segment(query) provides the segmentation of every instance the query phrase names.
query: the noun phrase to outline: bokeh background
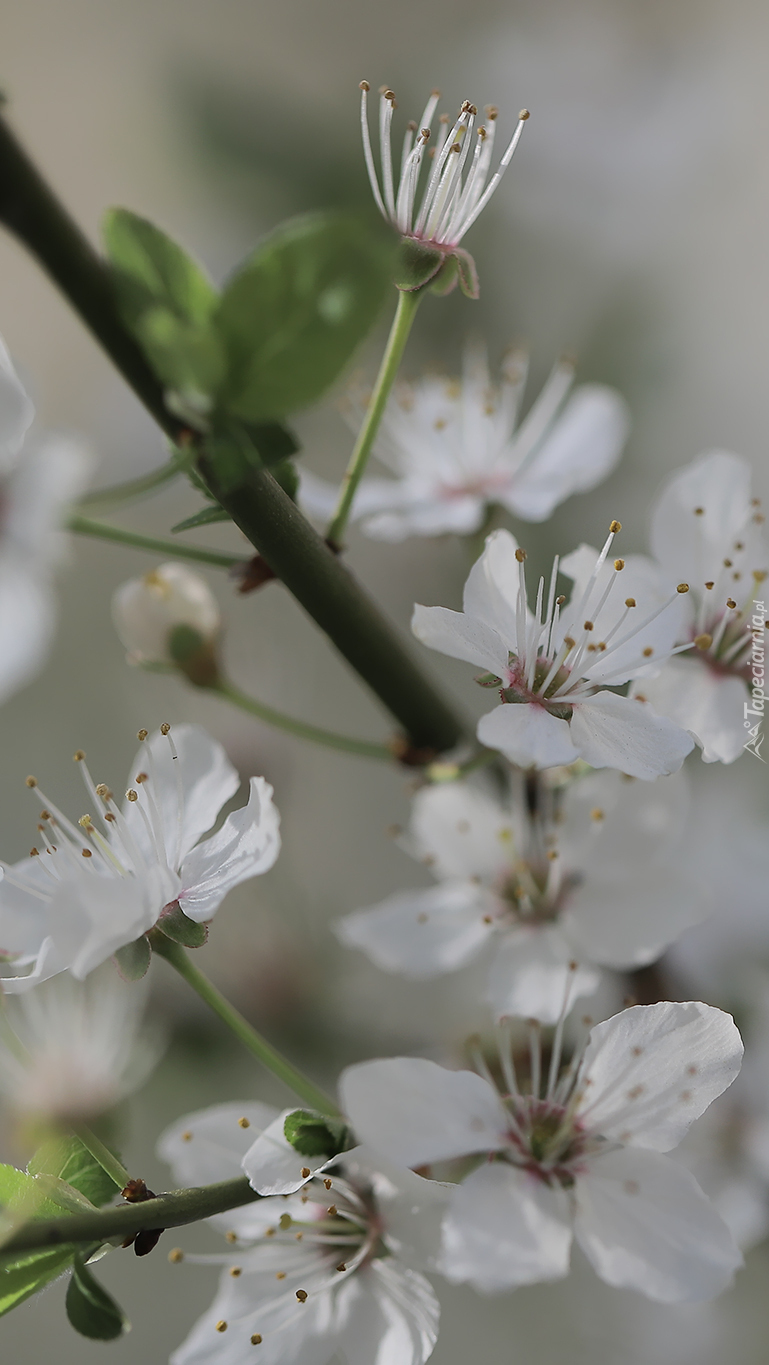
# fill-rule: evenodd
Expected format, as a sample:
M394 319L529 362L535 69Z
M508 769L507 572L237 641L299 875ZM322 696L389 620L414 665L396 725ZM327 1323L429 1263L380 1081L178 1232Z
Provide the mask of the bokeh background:
M714 446L736 450L754 461L759 494L768 494L767 359L769 352L769 10L758 0L489 0L480 8L455 0L388 0L24 0L1 0L0 79L15 126L92 237L106 205L128 205L177 235L221 279L267 229L292 212L367 195L357 124L358 80L392 84L404 117L416 116L436 83L451 106L465 98L499 104L505 128L523 104L533 112L512 168L469 241L481 274L481 300L434 300L422 309L405 367L456 366L465 334L481 330L495 357L512 340L528 340L533 354L532 394L559 352L577 353L581 377L615 383L632 405L633 433L622 467L597 493L572 499L537 536L538 552L597 539L611 516L623 519L625 551L645 548L650 501L667 470ZM14 860L30 845L35 812L22 783L31 770L67 805L83 802L70 754L82 745L97 777L121 788L139 727L186 719L205 723L225 744L242 773L262 772L274 783L284 823L284 850L276 870L232 895L217 921L205 965L255 1023L328 1082L346 1060L399 1048L439 1055L477 1021L472 974L422 990L383 976L334 944L328 922L419 877L386 833L407 811L408 783L376 765L301 746L171 680L128 669L109 620L112 588L156 562L143 553L82 542L73 545L60 584L61 620L56 647L43 675L0 711L2 856ZM605 1287L578 1261L570 1281L486 1301L465 1290L442 1291L445 1317L434 1365L568 1359L575 1365L763 1364L769 1344L766 1248L757 1248L734 1289L713 1306L667 1310ZM44 277L16 244L0 236L0 328L35 398L42 426L82 434L95 453L101 484L144 473L165 459L159 434ZM387 719L280 587L238 599L223 574L208 574L226 615L225 655L234 679L265 701L350 733L386 736ZM118 1291L134 1330L117 1345L91 1345L66 1327L61 1284L0 1322L4 1353L22 1360L164 1362L214 1290L212 1270L168 1265L161 1247L148 1262L120 1252L104 1263L104 1282ZM158 1189L168 1180L152 1151L163 1124L189 1108L236 1097L282 1098L277 1086L237 1053L159 963L153 1008L170 1041L157 1076L121 1116L128 1164ZM350 558L361 578L403 626L414 600L457 604L469 552L455 541L409 542L396 552L352 534ZM767 812L766 769L744 757L730 773L708 771L709 811L717 822L719 801L738 802L753 891L769 924L759 831ZM351 441L332 400L295 423L310 467L328 475L341 473ZM199 504L181 484L120 514L122 524L160 535ZM469 708L466 670L431 658L429 665ZM748 892L731 875L721 877L736 914ZM208 543L239 547L236 531L213 528ZM215 1245L204 1230L177 1237L185 1245ZM376 337L359 361L370 372L376 362ZM3 1159L19 1157L8 1134Z

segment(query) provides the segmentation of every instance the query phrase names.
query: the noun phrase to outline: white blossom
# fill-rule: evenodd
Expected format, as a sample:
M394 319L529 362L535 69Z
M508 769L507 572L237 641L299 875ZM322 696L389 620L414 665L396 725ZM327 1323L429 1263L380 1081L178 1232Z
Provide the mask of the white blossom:
M599 981L592 964L630 969L652 962L683 930L703 917L709 907L705 880L677 857L688 805L683 772L650 785L605 771L561 785L540 786L536 811L527 818L521 800L510 806L463 782L423 787L414 797L407 850L430 868L438 883L432 888L396 893L380 904L345 917L336 924L341 942L362 949L378 967L421 979L454 970L484 952L489 959L488 997L498 1016L513 1014L556 1023L570 978L572 998L592 992Z
M239 777L221 745L196 725L165 726L151 737L140 731L141 744L129 776L129 788L121 808L107 784L93 782L82 751L75 754L89 797L90 811L73 824L42 790L34 776L26 780L38 807L37 841L31 856L12 866L4 865L0 890L0 939L6 992L17 992L68 968L80 980L120 948L147 933L163 914L179 909L195 923L209 922L230 888L271 868L280 849L279 816L272 800L272 789L261 776L250 778L248 803L228 817L218 831L199 842L239 787Z
M691 1124L736 1077L743 1047L731 1017L701 1002L663 1003L631 1008L593 1028L581 1059L577 1053L560 1078L561 1024L556 1034L549 1064L542 1068L538 1032L533 1029L530 1088L520 1088L511 1047L500 1044L501 1090L490 1075L448 1071L425 1059L402 1058L365 1062L347 1069L341 1080L342 1102L358 1138L405 1167L475 1157L474 1167L456 1187L444 1222L441 1269L449 1279L493 1291L566 1275L573 1235L600 1277L613 1286L633 1288L662 1303L710 1299L728 1285L742 1258L728 1229L689 1171L664 1155L681 1141Z
M396 185L391 144L391 123L396 104L394 93L387 87L380 92L379 122L381 181L377 173L369 129L367 103L370 83L361 81L361 123L365 158L373 196L381 214L409 241L433 251L436 259L431 273L420 277L420 285L437 276L446 260L452 257L458 269L463 290L477 298L478 286L473 260L458 245L488 203L512 158L529 112L521 110L516 127L494 174L488 179L492 163L498 110L493 106L485 107L486 120L472 137L478 110L468 101L464 101L455 119L440 115L438 136L429 148L440 91L432 91L419 123L408 123L401 152L399 179ZM423 194L417 205L423 160L427 166Z
M31 440L27 434L35 411L14 369L5 346L0 339L0 703L28 681L41 669L54 635L56 616L52 571L61 557L63 541L60 526L66 507L79 495L91 464L82 448L70 439L50 436Z
M171 1358L173 1365L203 1364L250 1365L259 1346L258 1359L269 1365L327 1365L341 1357L358 1365L420 1365L430 1356L437 1337L439 1305L431 1286L420 1270L431 1268L438 1252L445 1188L358 1152L345 1154L341 1167L304 1185L301 1195L267 1198L211 1219L234 1246L230 1254L184 1257L194 1262L222 1265L223 1271L216 1299ZM182 1118L161 1137L158 1154L171 1165L175 1179L185 1184L198 1184L239 1175L258 1131L270 1130L282 1117L262 1104L226 1104Z
M479 682L497 690L502 704L480 719L477 739L523 768L568 765L580 757L595 768L610 767L647 780L678 770L694 742L678 725L656 714L648 704L609 689L657 670L674 651L680 627L680 597L688 590L685 582L669 593L656 568L641 556L608 560L609 551L620 524L614 521L600 554L586 544L553 566L549 586L540 578L534 613L527 606L524 552L509 531L492 532L465 585L463 614L441 607L415 606L411 627L417 638L432 648L490 670ZM556 593L558 569L575 583L571 601Z
M686 575L691 587L681 641L694 641L697 648L667 663L659 675L641 689L656 710L680 724L695 737L705 762L733 762L741 753L748 738L746 731L755 722L745 716L745 706L750 704L751 656L754 638L759 646L763 688L766 620L761 586L769 569L769 551L762 533L763 519L758 498L752 497L750 464L743 457L716 450L702 456L677 472L660 495L653 514L651 534L652 553L669 576Z
M619 459L630 425L625 402L616 391L602 385L585 384L573 389L574 365L561 360L522 423L518 418L529 363L525 352L510 352L503 365L501 383L493 386L484 349L471 344L466 348L461 382L429 374L413 384L400 383L386 407L373 451L395 477L363 479L353 504L352 518L361 519L366 535L395 543L411 535L470 534L482 527L488 508L498 503L526 521L545 521L568 496L592 488L611 472ZM333 512L339 494L334 486L303 469L299 497L309 512L325 517ZM353 400L350 406L350 418L361 419L362 406Z
M186 626L199 635L202 645L213 645L219 632L221 617L217 601L204 579L184 565L174 561L160 565L140 578L130 580L117 589L113 597L112 610L113 621L120 640L128 651L129 661L139 663L150 662L170 665L176 662L171 646L174 631Z
M67 1123L90 1119L113 1107L145 1080L158 1055L157 1043L142 1028L147 994L140 983L123 983L113 968L103 967L80 982L64 974L41 984L37 989L7 1003L0 1043L0 1093L4 1105L20 1119Z

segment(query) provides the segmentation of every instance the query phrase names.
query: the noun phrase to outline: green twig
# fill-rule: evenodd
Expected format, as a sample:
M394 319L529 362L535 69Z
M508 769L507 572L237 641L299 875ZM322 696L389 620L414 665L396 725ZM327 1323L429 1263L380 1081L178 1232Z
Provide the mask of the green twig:
M422 295L416 291L399 291L398 304L385 351L359 434L342 481L337 507L327 529L327 540L332 545L341 546L356 491L368 461L384 411Z
M184 948L157 931L152 931L150 938L154 952L165 958L170 964L204 1002L230 1029L254 1056L298 1096L313 1108L325 1114L337 1116L340 1112L334 1102L327 1096L264 1039L226 999L206 976L193 964Z
M0 119L0 220L32 252L86 324L156 421L176 445L187 445L211 493L348 662L403 727L415 747L445 751L457 745L464 725L410 656L400 637L266 469L255 466L236 489L228 486L219 478L215 462L206 457L205 441L193 433L166 407L163 388L117 312L110 272L38 172L4 120Z
M94 508L105 510L152 492L183 472L183 467L178 458L174 457L158 469L146 475L101 489L94 490L84 495L78 500L77 507L86 510Z
M7 1238L0 1248L1 1260L25 1251L65 1245L123 1240L145 1228L169 1228L187 1225L247 1204L259 1198L244 1176L207 1186L179 1190L137 1203L129 1203L90 1212L76 1213L54 1220L31 1220Z
M393 751L385 744L362 740L338 734L291 717L251 697L226 680L222 680L208 690L262 721L297 737L340 751L364 757L393 763L394 759Z
M78 515L72 515L67 522L68 529L74 533L98 538L154 553L228 569L248 562L243 556L220 553L200 547L189 546L180 542L145 536L141 534Z

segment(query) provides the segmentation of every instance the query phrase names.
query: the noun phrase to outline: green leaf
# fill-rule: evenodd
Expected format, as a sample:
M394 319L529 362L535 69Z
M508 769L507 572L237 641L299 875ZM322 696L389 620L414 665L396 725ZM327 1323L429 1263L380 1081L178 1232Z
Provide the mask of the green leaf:
M71 1325L83 1336L96 1340L115 1340L130 1329L130 1324L120 1308L98 1282L87 1267L83 1256L79 1255L74 1258L72 1276L66 1293L66 1312Z
M162 914L156 926L165 936L177 943L190 948L196 948L204 945L208 939L208 926L194 921L185 915L178 902L173 909Z
M43 1173L57 1177L84 1195L97 1207L101 1207L111 1199L119 1188L78 1138L73 1135L48 1140L35 1152L26 1169L31 1176Z
M230 515L224 509L217 505L208 507L176 524L171 529L172 534L219 522L231 520Z
M199 265L174 241L150 222L126 209L117 208L108 211L103 221L103 232L107 253L114 271L118 296L126 322L131 326L151 307L158 305L171 311L177 318L194 323L203 323L209 318L217 299L216 291Z
M134 331L156 373L164 385L192 398L212 395L223 381L226 363L224 348L214 328L209 323L194 323L176 316L169 308L156 306L145 310L134 324Z
M134 981L143 978L149 969L151 961L151 947L145 935L140 938L117 949L113 956L121 976L128 981Z
M16 1258L7 1265L0 1264L0 1317L44 1287L67 1269L73 1258L74 1248L64 1246L49 1250L31 1252Z
M336 1120L317 1111L307 1110L297 1110L288 1115L284 1122L284 1134L287 1140L301 1156L329 1158L348 1149L352 1145L350 1131L343 1120Z
M262 244L226 287L214 317L228 356L228 377L219 395L222 408L252 423L280 417L315 402L336 380L378 315L392 281L395 243L359 218L336 213L319 213L298 218L280 227Z

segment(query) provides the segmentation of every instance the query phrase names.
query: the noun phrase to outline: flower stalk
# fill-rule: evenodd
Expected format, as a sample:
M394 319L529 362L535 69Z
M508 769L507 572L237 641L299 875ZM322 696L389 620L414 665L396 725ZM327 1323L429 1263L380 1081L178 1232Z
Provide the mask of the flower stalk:
M226 569L231 569L247 562L243 555L231 555L162 538L150 537L75 514L70 517L67 524L69 530L77 534L105 540L139 549Z
M359 482L364 472L376 438L388 398L392 389L421 298L420 291L400 290L396 311L382 362L360 431L341 485L338 505L327 530L326 540L333 547L340 548Z
M220 678L208 690L235 706L265 723L301 739L346 753L392 763L396 757L389 745L341 735L299 720L253 698L224 678Z
M184 948L154 929L150 935L153 951L163 957L258 1060L301 1099L319 1112L332 1116L338 1116L340 1112L334 1101L267 1042L229 1002L207 977L193 964Z

